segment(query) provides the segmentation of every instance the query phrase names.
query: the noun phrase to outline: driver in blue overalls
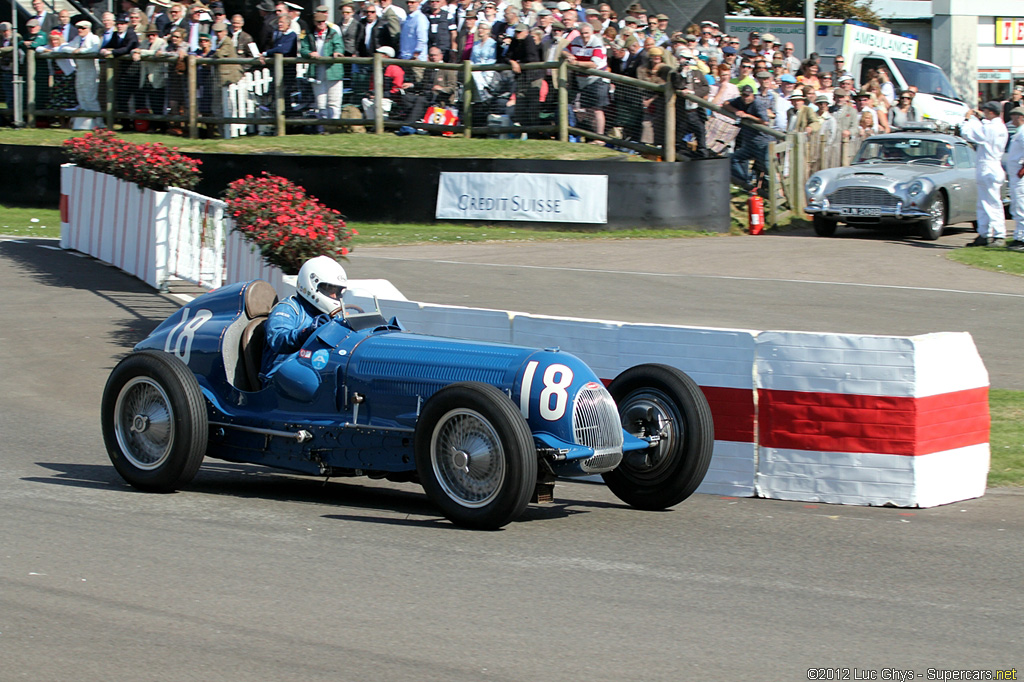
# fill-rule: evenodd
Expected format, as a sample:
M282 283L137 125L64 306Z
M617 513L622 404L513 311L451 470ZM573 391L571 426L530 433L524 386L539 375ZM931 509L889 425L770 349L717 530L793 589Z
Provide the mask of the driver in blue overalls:
M338 262L327 256L319 256L305 262L299 270L296 283L296 294L279 302L272 310L265 326L266 340L262 362L261 380L265 386L282 364L296 356L308 337L342 307L341 296L347 286L347 277L344 269Z

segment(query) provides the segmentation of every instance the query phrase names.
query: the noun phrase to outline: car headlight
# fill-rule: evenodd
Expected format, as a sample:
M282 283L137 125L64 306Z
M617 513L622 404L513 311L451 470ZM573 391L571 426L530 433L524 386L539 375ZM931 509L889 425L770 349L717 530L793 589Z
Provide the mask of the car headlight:
M823 185L823 181L819 176L815 175L809 179L805 186L806 193L809 195L815 195L819 193Z
M915 180L910 183L907 187L906 192L911 197L916 197L920 195L924 190L924 186L923 182L919 180Z

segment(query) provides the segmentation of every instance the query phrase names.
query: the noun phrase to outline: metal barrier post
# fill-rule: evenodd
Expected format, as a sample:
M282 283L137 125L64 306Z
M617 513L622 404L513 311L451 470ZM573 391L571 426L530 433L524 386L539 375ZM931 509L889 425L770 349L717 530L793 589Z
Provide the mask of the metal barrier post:
M557 72L558 88L558 139L562 142L568 142L568 108L569 104L568 91L568 62L563 59L560 60Z
M384 115L383 110L384 88L384 75L383 57L381 53L375 52L373 56L373 77L374 87L373 91L374 105L374 132L381 135L384 131Z
M472 88L473 84L472 75L472 64L470 60L464 61L462 70L464 83L463 106L463 110L462 114L464 129L464 138L472 138Z
M35 119L36 99L37 95L36 88L36 69L37 67L35 50L26 50L26 123L28 128L35 128Z
M104 80L106 97L103 109L105 126L109 130L113 130L116 93L115 88L115 68L113 58L109 57L102 62L105 66Z
M676 93L671 81L665 83L664 87L665 105L665 112L663 150L662 159L667 162L676 162Z
M197 81L197 65L195 55L189 55L186 62L187 68L188 106L188 135L190 139L198 139L198 124L197 120L198 116Z
M276 136L286 136L285 111L284 103L285 95L283 55L280 53L275 53L273 63L274 95L275 127L275 132Z

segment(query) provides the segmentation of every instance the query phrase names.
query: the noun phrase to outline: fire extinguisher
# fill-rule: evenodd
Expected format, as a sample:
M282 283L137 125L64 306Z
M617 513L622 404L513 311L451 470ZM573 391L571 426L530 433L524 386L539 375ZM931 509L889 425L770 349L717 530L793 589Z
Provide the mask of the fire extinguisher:
M749 221L749 234L754 235L761 234L764 226L764 217L763 198L756 194L752 194L749 199L748 209Z

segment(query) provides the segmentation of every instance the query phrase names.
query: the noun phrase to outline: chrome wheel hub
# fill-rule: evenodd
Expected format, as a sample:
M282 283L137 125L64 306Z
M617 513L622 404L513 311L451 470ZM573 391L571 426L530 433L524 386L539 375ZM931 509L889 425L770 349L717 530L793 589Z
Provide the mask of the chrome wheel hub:
M445 414L436 424L431 439L431 463L435 477L447 496L459 505L469 508L483 507L492 501L501 491L506 474L503 448L499 436L489 421L478 412L467 409L455 409Z
M137 377L125 384L118 395L114 410L115 435L121 451L127 460L135 467L142 470L153 470L162 465L168 458L174 443L174 433L173 429L174 415L169 398L163 388L149 377Z

